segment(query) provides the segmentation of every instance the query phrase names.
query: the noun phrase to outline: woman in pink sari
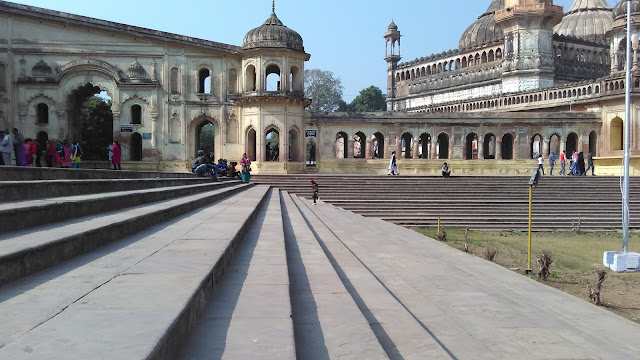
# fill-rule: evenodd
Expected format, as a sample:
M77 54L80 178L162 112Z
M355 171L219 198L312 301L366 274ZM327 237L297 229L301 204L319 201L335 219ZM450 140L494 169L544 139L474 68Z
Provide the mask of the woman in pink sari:
M66 139L63 144L63 153L64 155L62 159L62 164L60 165L64 168L71 168L72 166L71 152L67 142Z
M242 173L241 175L242 183L249 183L251 175L250 173L251 169L250 167L251 165L251 159L247 157L246 153L244 153L241 161L240 164L242 168Z

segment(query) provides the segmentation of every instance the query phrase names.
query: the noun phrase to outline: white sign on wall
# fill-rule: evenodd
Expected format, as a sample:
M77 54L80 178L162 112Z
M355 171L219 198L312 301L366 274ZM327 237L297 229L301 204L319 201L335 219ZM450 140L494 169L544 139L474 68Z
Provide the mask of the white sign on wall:
M317 130L305 130L305 138L317 138Z

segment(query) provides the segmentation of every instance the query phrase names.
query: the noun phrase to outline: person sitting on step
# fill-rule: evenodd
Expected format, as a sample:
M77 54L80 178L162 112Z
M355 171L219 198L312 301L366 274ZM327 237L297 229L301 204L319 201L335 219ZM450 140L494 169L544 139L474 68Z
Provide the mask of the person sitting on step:
M445 178L449 178L451 174L451 169L446 162L445 162L442 167L442 177Z

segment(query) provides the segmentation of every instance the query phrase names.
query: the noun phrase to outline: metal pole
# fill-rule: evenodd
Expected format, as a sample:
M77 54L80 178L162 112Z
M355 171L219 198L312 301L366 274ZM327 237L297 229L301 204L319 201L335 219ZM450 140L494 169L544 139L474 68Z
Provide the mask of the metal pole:
M629 195L630 149L631 113L630 108L631 94L630 96L631 82L631 73L632 59L631 38L632 34L631 29L631 0L627 0L627 15L626 62L625 100L625 119L624 142L624 176L623 201L623 253L628 253L629 227Z
M532 190L533 186L529 186L529 206L528 239L528 259L527 272L528 274L531 270L531 261L532 239Z

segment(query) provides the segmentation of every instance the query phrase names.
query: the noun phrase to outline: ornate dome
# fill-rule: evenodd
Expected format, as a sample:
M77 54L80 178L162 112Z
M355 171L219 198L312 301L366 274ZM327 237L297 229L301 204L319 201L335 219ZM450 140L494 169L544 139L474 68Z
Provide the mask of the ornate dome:
M302 37L295 31L287 27L279 20L274 11L264 23L263 25L248 32L245 36L242 49L265 48L284 48L304 52L304 49Z
M488 9L470 26L466 30L463 34L460 40L459 45L460 50L465 50L477 47L497 41L501 40L503 37L503 32L500 27L496 27L494 19L495 11L502 9L504 6L504 0L493 0Z
M393 20L392 21L389 26L388 29L388 30L393 31L397 31L398 29L398 27Z
M147 75L146 71L142 65L136 59L129 67L127 73L129 78L133 80L136 80L147 79Z
M613 16L614 20L616 20L623 17L627 15L627 1L620 1L613 9ZM632 0L631 3L632 11L632 15L635 15L640 14L640 1L638 0Z
M38 77L50 77L52 74L52 69L45 61L41 59L32 69L32 72L33 76Z
M606 32L611 30L613 22L612 10L608 5L605 0L575 0L571 8L565 14L561 22L555 26L554 31L557 35L572 36L581 39L591 41L596 41L603 38Z

